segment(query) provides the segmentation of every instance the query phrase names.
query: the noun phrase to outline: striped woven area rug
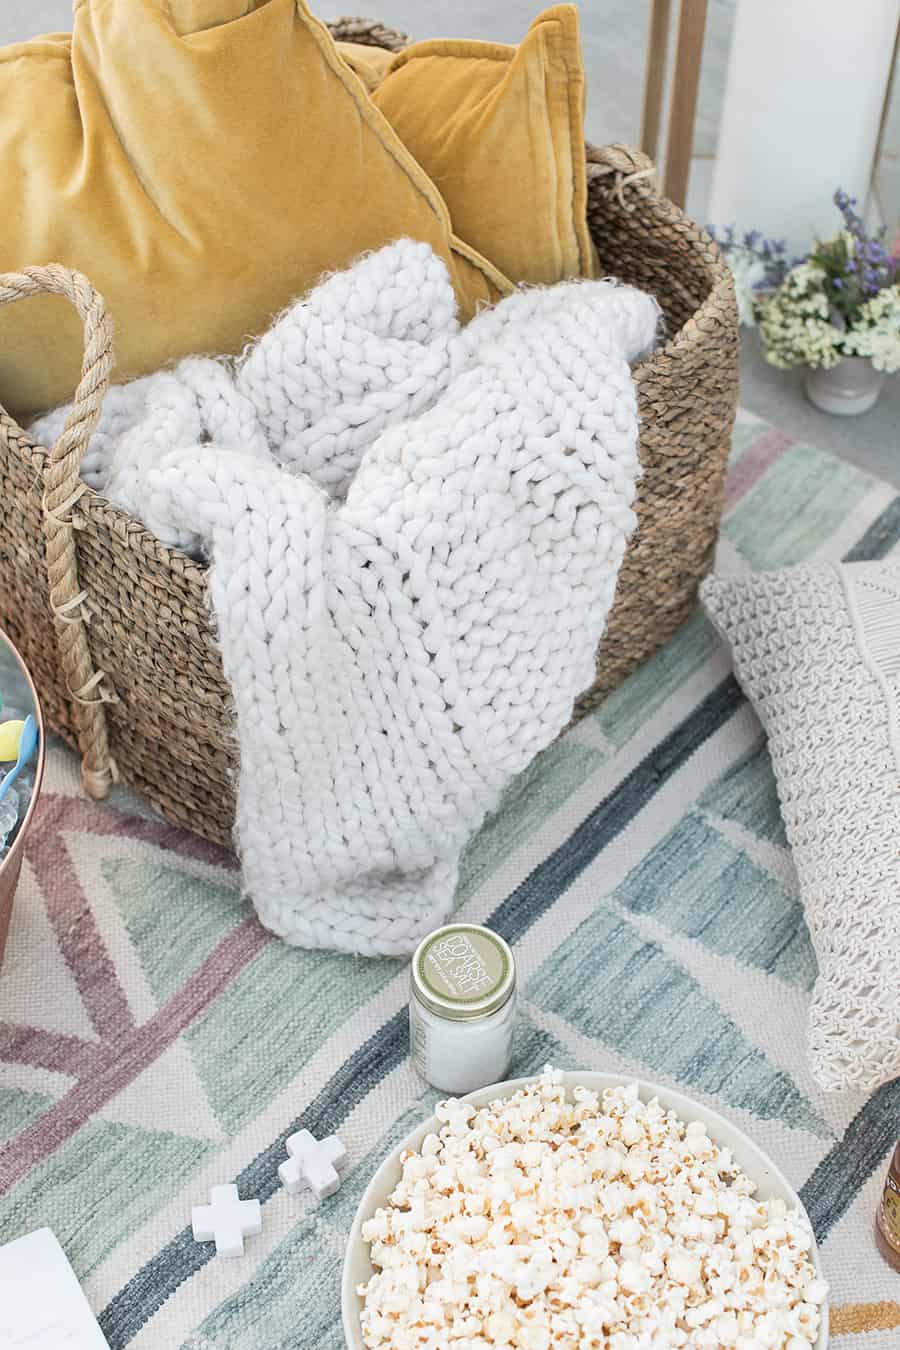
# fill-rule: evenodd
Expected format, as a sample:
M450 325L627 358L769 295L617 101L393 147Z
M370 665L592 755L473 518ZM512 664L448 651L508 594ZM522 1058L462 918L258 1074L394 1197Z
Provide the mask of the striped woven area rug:
M378 1160L435 1105L407 1061L405 963L296 951L269 937L247 911L230 858L153 818L127 797L103 808L81 798L73 757L53 749L40 818L28 853L0 987L0 1241L49 1223L68 1252L113 1350L340 1350L339 1285L343 1246L356 1204ZM729 1116L774 1156L801 1191L820 1241L833 1294L834 1350L895 1350L900 1343L900 1282L874 1250L872 1227L882 1174L900 1125L900 1081L870 1096L826 1096L809 1076L804 1044L807 1003L816 971L763 737L708 623L698 611L651 663L534 763L466 853L458 913L491 924L514 944L524 993L514 1069L518 1075L554 1065L608 1070L677 1086ZM900 498L886 485L743 414L737 424L720 566L768 568L803 560L880 557L900 546ZM339 1130L351 1155L342 1190L319 1206L281 1190L276 1175L286 1136L303 1124L319 1136ZM190 1236L190 1211L216 1183L231 1182L263 1203L263 1230L240 1260L218 1259Z

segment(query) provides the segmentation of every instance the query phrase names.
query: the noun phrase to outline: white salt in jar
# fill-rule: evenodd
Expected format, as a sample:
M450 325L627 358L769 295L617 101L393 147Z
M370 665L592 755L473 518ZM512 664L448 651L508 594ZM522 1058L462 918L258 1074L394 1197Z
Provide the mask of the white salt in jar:
M490 929L478 925L460 923L443 926L426 937L413 955L409 1011L411 1055L416 1069L430 1084L444 1092L461 1095L504 1079L509 1069L516 1012L516 974L514 957L508 944Z

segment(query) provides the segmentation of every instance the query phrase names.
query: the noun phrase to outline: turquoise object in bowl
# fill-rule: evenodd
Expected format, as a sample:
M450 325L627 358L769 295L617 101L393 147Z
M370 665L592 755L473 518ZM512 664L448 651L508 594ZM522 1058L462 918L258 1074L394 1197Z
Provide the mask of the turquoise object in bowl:
M0 688L6 709L15 708L24 721L33 723L36 739L29 756L33 766L33 782L27 808L16 826L6 853L0 857L0 962L3 955L12 912L13 899L18 882L27 839L35 818L45 761L45 742L42 711L35 686L19 653L4 633L0 631ZM20 745L20 759L22 755L24 727ZM18 776L22 769L8 770ZM4 791L9 792L9 784Z
M4 799L9 789L23 769L32 759L38 744L38 730L37 723L33 715L29 714L25 719L20 736L17 758L12 769L8 771L0 782L0 802Z

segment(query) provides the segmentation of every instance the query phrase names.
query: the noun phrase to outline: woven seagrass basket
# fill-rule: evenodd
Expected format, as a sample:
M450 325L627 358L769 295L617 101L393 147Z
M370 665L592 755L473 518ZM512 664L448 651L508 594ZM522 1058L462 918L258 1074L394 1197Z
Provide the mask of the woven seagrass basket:
M82 377L67 428L52 451L39 446L0 408L0 495L4 516L0 538L0 624L17 644L34 677L48 724L81 753L85 788L101 798L119 776L170 820L227 847L231 843L237 753L229 688L225 682L208 607L204 566L166 547L132 519L80 483L79 463L96 420L112 367L111 332L102 301L85 278L56 265L0 276L0 304L47 292L67 297L83 319L86 343ZM655 293L665 312L669 341L635 370L641 419L639 524L621 569L615 605L599 653L596 684L579 699L582 715L653 653L689 615L698 584L710 565L718 531L725 467L737 396L738 331L730 272L710 238L655 190L650 162L634 150L587 147L589 223L606 272ZM370 21L341 20L331 27L336 37L399 49L405 38Z

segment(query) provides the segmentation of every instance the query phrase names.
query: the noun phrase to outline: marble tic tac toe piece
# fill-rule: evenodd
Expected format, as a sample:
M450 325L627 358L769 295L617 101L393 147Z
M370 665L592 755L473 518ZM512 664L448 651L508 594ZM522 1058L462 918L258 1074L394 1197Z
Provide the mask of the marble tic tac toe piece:
M337 1136L330 1136L318 1142L309 1131L304 1129L288 1137L285 1146L290 1157L277 1168L279 1177L288 1194L295 1194L304 1186L308 1187L320 1201L336 1192L340 1184L339 1171L346 1165L347 1151Z
M210 1205L192 1208L193 1238L198 1242L215 1241L217 1254L229 1257L243 1256L245 1236L260 1234L262 1229L260 1200L240 1200L236 1184L213 1186L210 1192Z

